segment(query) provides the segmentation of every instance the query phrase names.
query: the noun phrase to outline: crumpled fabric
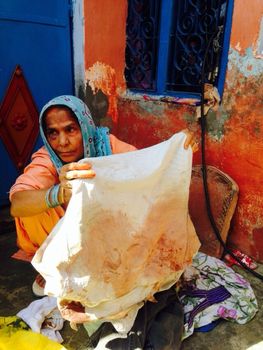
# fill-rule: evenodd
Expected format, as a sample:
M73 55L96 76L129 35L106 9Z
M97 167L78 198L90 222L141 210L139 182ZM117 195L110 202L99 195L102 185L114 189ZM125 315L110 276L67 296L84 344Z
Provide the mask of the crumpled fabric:
M242 276L229 267L221 260L203 253L198 252L194 258L191 266L187 267L180 281L180 290L179 294L180 300L184 308L184 317L185 319L183 340L193 334L195 328L199 328L210 324L218 319L222 319L238 323L239 324L244 324L250 321L254 317L258 310L258 306L256 298L250 283ZM208 305L204 310L199 306L206 301L206 296L195 297L194 294L198 295L198 292L209 291L218 289L221 288L220 295L223 289L228 293L228 297L223 300L214 300L214 304Z
M60 344L49 339L45 336L32 331L26 323L20 318L16 316L10 316L6 317L0 317L0 350L26 350L30 349L39 350L66 350L66 348Z
M62 343L63 339L60 334L59 330L63 329L64 321L57 307L57 301L55 297L47 296L32 302L25 308L18 312L17 315L19 317L25 322L29 325L32 330L37 333L40 333L57 342Z
M182 131L163 143L141 150L127 153L88 159L96 173L95 179L74 180L71 199L64 217L59 222L35 255L31 263L46 280L45 293L58 297L58 305L63 317L74 323L102 320L111 322L118 321L118 327L124 332L129 331L140 307L148 300L155 302L154 296L156 292L170 288L180 277L185 268L192 262L192 258L199 249L200 243L188 213L188 202L192 163L192 149L184 149L185 135Z

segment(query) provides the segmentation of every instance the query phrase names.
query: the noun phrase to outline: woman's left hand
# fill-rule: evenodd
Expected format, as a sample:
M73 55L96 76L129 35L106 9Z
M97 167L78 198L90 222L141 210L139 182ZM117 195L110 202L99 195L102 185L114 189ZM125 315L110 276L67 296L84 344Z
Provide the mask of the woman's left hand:
M188 129L183 130L183 131L186 135L186 139L184 144L184 148L187 149L188 149L189 145L192 149L193 153L197 152L199 148L198 145L198 144L195 138L195 134Z
M66 205L67 205L71 197L72 191L71 192L72 187L71 182L74 179L81 179L92 178L96 176L95 172L92 168L92 165L89 163L82 163L72 162L74 163L69 163L64 165L61 169L59 176L60 185L59 198L63 200L61 202Z

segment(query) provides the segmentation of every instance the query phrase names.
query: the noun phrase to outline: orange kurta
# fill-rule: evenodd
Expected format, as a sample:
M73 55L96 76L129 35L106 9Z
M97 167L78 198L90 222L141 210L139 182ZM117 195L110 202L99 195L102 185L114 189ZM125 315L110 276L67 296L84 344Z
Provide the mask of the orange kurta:
M20 248L30 255L33 255L43 242L56 224L63 215L65 211L62 207L59 206L55 208L51 208L40 214L28 217L19 217L15 218L17 237L17 243ZM18 177L15 183L10 190L10 201L12 201L12 197L16 192L28 190L42 189L46 189L59 182L58 175L54 166L45 147L42 147L32 155L32 162L24 169L24 173ZM137 150L134 146L121 141L113 135L110 135L110 140L112 152L114 154L127 152Z

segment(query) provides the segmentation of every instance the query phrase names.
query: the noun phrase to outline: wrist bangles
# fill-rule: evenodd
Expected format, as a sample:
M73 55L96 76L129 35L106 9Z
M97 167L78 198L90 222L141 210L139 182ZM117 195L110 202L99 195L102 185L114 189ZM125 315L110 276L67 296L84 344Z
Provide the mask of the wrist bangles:
M63 205L63 201L61 202L60 202L58 197L59 193L60 186L61 185L57 184L48 189L45 195L45 201L48 208L53 208L61 205L62 203Z

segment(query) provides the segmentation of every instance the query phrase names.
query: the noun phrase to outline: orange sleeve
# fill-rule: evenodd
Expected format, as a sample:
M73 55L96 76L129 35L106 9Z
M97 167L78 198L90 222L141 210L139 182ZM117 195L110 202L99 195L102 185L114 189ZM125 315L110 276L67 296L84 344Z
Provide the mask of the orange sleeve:
M127 143L120 140L115 136L111 134L110 135L110 141L112 152L113 154L130 152L133 151L137 150L137 148L136 147L132 145Z
M14 193L25 190L43 189L48 188L58 182L58 176L55 168L51 161L47 151L44 147L42 147L32 155L31 162L24 170L24 173L19 176L16 180L15 184L10 189L9 195L10 201Z
M32 155L32 160L30 164L24 169L24 173L18 177L15 183L11 188L9 194L10 201L12 198L13 194L19 191L27 190L42 189L48 188L58 182L58 176L55 168L53 164L45 147L42 147L36 152ZM136 147L120 140L115 136L111 134L110 137L110 142L113 154L135 151Z

